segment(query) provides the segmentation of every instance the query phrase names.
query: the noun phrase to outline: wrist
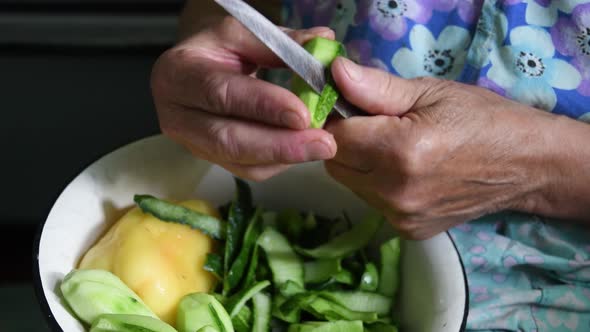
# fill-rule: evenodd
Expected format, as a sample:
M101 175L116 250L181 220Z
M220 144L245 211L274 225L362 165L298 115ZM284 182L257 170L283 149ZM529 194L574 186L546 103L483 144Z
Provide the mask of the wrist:
M533 136L532 160L529 179L531 184L523 196L518 207L519 211L550 217L569 219L589 218L590 194L588 183L590 183L590 147L582 142L590 141L590 127L586 124L567 117L530 109L530 117L531 123L535 128ZM530 146L523 146L524 150Z

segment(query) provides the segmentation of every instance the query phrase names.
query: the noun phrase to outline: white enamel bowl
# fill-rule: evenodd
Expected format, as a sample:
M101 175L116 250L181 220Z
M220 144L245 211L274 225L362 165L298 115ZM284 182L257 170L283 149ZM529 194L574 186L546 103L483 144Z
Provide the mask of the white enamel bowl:
M36 245L37 292L40 304L52 329L56 331L74 332L83 331L82 327L63 305L57 291L60 281L72 269L83 254L124 210L133 204L133 195L137 193L148 193L156 196L180 199L199 197L220 205L230 200L235 190L231 175L220 168L193 157L183 149L161 135L144 139L118 149L97 161L87 168L68 185L56 201L39 233ZM465 274L457 251L449 235L445 233L427 241L419 242L404 241L403 246L401 287L398 312L403 324L402 331L431 332L454 332L463 331L467 314L467 291ZM320 164L311 163L295 167L283 174L263 183L252 184L255 202L271 209L294 208L313 211L328 216L338 216L344 210L354 219L359 218L368 208L364 203L327 176ZM389 229L387 225L381 235L386 236Z

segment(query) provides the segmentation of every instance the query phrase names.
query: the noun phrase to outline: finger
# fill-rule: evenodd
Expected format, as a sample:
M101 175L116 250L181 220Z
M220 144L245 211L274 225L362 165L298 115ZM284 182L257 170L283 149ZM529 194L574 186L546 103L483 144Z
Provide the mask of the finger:
M387 153L386 149L394 143L389 141L392 137L392 133L399 129L399 125L400 119L396 117L380 116L374 116L370 117L353 117L346 120L337 120L328 122L324 129L332 134L338 145L338 151L332 160L362 173L368 173L374 170L379 163L379 160Z
M172 100L176 103L188 108L202 109L224 116L238 117L272 125L295 129L304 129L309 127L310 119L309 113L304 103L290 91L277 85L245 75L224 71L210 71L210 68L204 67L198 58L187 57L185 61L172 61L169 66L162 67L174 68L162 74L160 69L153 75L165 75L154 80L153 92L156 103L161 101Z
M237 20L230 16L223 20L211 30L202 35L199 40L206 40L209 42L219 43L222 49L240 57L241 61L247 61L265 67L276 67L283 66L282 61L265 45ZM316 27L305 30L299 30L283 29L290 37L300 44L304 43L315 37L334 38L334 33L329 27ZM223 60L223 58L217 58L217 60Z
M293 39L299 44L304 44L314 38L319 37L325 38L333 40L335 39L335 31L328 27L318 26L307 29L299 30L292 29L287 27L281 27L279 28Z
M329 159L336 154L336 144L331 134L319 129L312 129L296 131L267 126L252 122L241 121L236 119L221 117L205 112L200 112L182 109L172 109L161 113L162 130L167 135L185 142L196 151L219 163L230 163L248 165L290 164Z
M291 165L280 164L257 166L246 166L237 164L233 164L229 163L221 166L233 174L243 179L254 181L258 182L266 180L278 174L287 170Z
M265 81L248 76L230 73L215 73L213 77L196 84L203 87L197 86L198 91L194 91L190 98L194 101L192 107L205 109L218 115L236 117L276 126L295 129L304 129L309 127L310 115L304 103L291 92L284 88Z
M339 57L332 64L331 68L333 77L338 87L347 100L364 110L372 114L392 115L397 116L402 115L410 110L416 104L422 93L422 85L415 82L417 81L403 79L379 69L360 66L345 58Z

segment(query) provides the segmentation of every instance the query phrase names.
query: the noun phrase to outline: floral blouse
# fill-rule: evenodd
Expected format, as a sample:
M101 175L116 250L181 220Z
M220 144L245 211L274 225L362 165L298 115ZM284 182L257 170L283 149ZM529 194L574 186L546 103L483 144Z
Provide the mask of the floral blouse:
M349 57L361 64L382 69L405 78L431 76L481 86L513 100L545 110L590 123L590 1L572 0L553 1L549 0L399 0L395 1L373 0L284 0L284 24L296 28L330 25L336 32L337 39L345 43ZM590 230L558 221L522 214L503 212L466 223L449 231L459 250L468 275L470 308L467 330L478 331L590 331Z

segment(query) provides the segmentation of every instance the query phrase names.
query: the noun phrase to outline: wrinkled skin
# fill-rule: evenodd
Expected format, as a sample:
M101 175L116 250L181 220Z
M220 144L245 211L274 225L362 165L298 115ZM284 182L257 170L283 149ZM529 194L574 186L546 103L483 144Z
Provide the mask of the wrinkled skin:
M187 38L159 58L153 69L152 80L153 94L162 132L186 147L196 156L218 164L240 177L258 181L266 179L286 169L290 164L329 159L335 155L336 145L332 135L323 130L308 129L310 121L309 114L304 104L288 90L256 78L256 71L260 68L275 68L284 66L279 59L238 22L232 18L226 18L220 22ZM334 38L334 32L322 27L303 31L288 31L297 42L302 43L316 36Z
M535 192L543 185L534 174L534 150L521 148L541 136L529 123L537 112L525 106L514 103L484 89L453 82L433 79L404 80L381 71L361 67L340 58L333 66L334 77L344 94L354 103L376 115L372 117L362 117L330 122L326 129L334 135L339 147L336 157L325 164L329 173L373 205L381 208L399 231L411 238L424 239L446 230L452 226L491 212L526 205L528 195Z
M168 136L187 147L196 156L217 163L240 177L260 181L270 178L294 164L323 159L330 175L383 212L395 228L408 239L427 239L456 225L489 213L509 209L554 217L590 220L590 190L590 170L587 166L590 150L587 144L578 144L590 140L589 125L561 116L557 116L511 101L483 88L431 78L402 79L383 71L359 66L343 58L336 59L332 66L332 74L343 96L373 116L346 119L331 118L324 129L309 129L309 115L303 103L289 91L255 78L256 69L263 67L281 67L280 61L237 22L230 18L185 40L162 56L154 68L152 84L162 130ZM294 39L301 43L317 35L332 38L334 33L324 27L306 31L289 31Z

